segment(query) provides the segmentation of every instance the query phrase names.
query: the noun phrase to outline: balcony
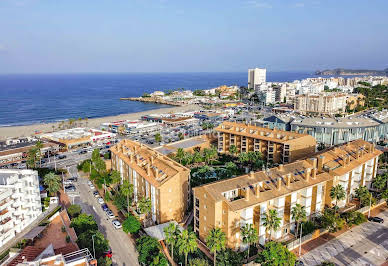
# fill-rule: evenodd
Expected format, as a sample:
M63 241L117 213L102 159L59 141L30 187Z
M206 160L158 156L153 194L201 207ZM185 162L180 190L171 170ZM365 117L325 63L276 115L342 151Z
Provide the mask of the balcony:
M8 213L8 210L6 209L4 209L0 211L0 216L2 216Z
M4 225L8 223L10 220L11 222L11 218L9 217L5 219L1 221L0 220L0 225Z

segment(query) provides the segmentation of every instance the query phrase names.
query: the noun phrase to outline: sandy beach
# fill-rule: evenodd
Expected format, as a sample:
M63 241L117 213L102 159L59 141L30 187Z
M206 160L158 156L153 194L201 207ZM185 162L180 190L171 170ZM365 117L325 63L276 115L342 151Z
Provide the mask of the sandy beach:
M186 105L188 106L183 106L167 108L163 108L134 113L123 114L115 116L102 117L100 118L88 119L87 127L99 127L100 124L106 122L111 122L121 120L135 120L139 118L144 115L151 114L172 113L179 112L192 111L199 110L200 107L196 105ZM60 123L59 122L55 123L37 124L22 126L4 127L0 127L0 139L3 140L7 138L16 137L30 136L35 135L35 131L36 132L44 133L53 131L53 125L57 131L57 129Z

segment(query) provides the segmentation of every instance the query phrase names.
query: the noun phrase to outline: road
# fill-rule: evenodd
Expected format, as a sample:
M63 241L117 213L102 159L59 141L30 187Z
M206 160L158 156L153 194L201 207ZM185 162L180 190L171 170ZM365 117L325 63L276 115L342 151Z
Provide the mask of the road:
M113 255L112 260L114 265L124 266L131 265L138 265L137 254L135 247L129 236L120 229L115 229L111 223L111 219L108 218L98 202L87 184L87 179L78 177L78 182L75 183L77 190L75 194L79 196L74 197L74 203L80 205L84 213L92 214L96 220L99 227L99 231L108 239ZM68 169L72 177L73 176L79 176L75 165Z
M380 224L372 222L367 222L360 225L321 246L305 254L301 258L305 265L318 265L325 261L329 261L333 262L337 265L380 265L388 260L388 209L377 216L384 219L384 223Z

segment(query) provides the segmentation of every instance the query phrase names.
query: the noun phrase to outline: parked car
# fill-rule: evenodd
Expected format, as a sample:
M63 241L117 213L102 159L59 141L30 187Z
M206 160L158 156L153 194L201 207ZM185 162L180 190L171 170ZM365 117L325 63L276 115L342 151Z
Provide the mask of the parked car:
M79 154L85 154L89 151L85 150L81 150L80 152L79 150Z
M90 189L94 190L95 188L95 186L93 184L89 186L90 188Z
M106 251L105 251L103 256L105 257L112 258L112 251L110 250Z
M103 198L99 197L97 200L100 205L101 203L101 205L105 203Z
M96 196L96 198L101 196L99 195L98 191L94 191L93 194L95 198Z
M122 226L120 222L121 221L119 221L116 219L112 221L113 226L117 229L120 229Z
M108 217L108 218L112 219L116 217L115 216L113 212L109 209L106 211L106 213Z
M71 185L65 187L65 191L70 192L75 192L76 190L75 186Z
M76 177L71 177L66 180L68 180L73 182L77 182L78 178Z
M107 204L105 203L101 205L101 206L103 210L103 211L107 211L109 208Z
M66 180L64 180L63 183L65 185L72 185L73 183L73 181L68 179Z
M58 155L57 158L60 159L64 159L68 156L62 154L60 155Z
M90 187L90 185L94 185L93 184L89 179L87 183Z
M384 223L384 219L376 216L377 217L369 217L368 220L373 222L380 223Z

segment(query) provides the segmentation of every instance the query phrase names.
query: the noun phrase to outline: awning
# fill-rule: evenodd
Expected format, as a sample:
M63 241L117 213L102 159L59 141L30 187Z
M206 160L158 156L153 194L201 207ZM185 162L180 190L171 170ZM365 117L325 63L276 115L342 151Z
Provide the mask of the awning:
M37 237L46 227L47 226L38 226L34 228L25 235L24 236L23 238L29 240L34 240L36 236Z
M166 223L153 226L149 227L144 229L145 231L148 235L157 239L160 241L165 239L164 228L168 226L170 223L174 223L181 231L185 228L182 228L176 221L172 221Z

